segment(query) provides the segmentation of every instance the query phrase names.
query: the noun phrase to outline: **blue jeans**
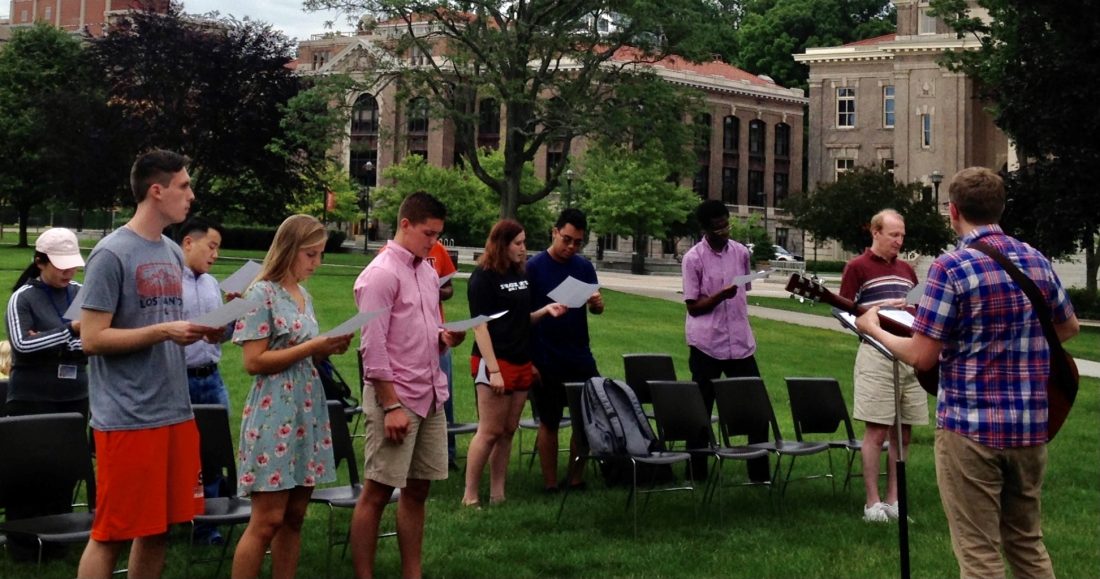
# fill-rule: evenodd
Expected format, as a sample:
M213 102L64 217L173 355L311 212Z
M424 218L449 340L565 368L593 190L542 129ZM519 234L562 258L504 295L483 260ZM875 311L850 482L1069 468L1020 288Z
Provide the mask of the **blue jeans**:
M189 391L192 404L220 404L230 408L228 393L219 371L216 370L208 376L202 377L188 376Z
M452 351L449 347L445 352L441 354L439 360L440 368L446 374L449 396L444 405L445 416L448 424L454 424L453 387L453 360ZM452 434L448 434L448 458L450 462L456 460L456 437Z

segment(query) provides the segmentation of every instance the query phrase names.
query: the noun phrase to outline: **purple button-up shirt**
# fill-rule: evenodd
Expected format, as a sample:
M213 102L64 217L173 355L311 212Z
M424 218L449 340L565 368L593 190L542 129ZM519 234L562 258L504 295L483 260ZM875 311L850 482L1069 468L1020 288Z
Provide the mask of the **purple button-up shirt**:
M712 358L725 360L747 358L755 353L756 345L748 320L746 292L751 288L751 284L740 288L733 298L722 301L709 313L698 316L688 315L686 321L686 339L689 346L695 347ZM732 282L735 276L750 273L750 254L746 247L731 240L721 252L715 252L704 238L683 256L682 265L683 295L685 301L700 299L717 293Z
M361 354L366 379L392 382L396 394L405 407L419 416L426 417L434 407L438 411L449 397L446 378L439 365L440 343L439 277L433 267L397 243L389 241L385 250L375 257L359 276L353 286L358 310L364 312L388 308L388 312L374 318L362 329Z

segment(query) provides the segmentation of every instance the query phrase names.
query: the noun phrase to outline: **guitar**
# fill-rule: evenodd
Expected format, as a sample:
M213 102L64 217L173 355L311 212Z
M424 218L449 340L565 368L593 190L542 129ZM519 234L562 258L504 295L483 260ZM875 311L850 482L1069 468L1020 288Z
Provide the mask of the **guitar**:
M1062 427L1075 400L1079 383L1079 375L1075 361L1064 349L1058 348L1062 355L1058 355L1056 351L1052 351L1050 375L1047 388L1048 402L1048 436L1051 441ZM795 295L805 298L826 303L858 317L869 309L831 292L821 284L801 274L792 274L785 289ZM916 372L917 379L923 389L932 396L936 396L938 391L939 368L938 364L929 370ZM903 337L912 337L911 328L896 320L880 313L879 320L881 327L889 333Z

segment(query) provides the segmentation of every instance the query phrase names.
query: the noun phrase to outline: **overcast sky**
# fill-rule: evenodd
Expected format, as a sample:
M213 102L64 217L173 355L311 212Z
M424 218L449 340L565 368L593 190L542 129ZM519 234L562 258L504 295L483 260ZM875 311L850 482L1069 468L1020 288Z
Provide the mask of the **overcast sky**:
M264 21L283 31L290 37L305 41L312 34L325 32L324 23L328 20L335 21L335 30L350 31L352 27L343 18L332 12L303 12L303 0L233 0L229 2L222 0L183 0L184 12L200 14L216 10L225 15L232 15L240 20L247 15L250 19ZM8 0L0 0L0 18L8 18L11 4Z

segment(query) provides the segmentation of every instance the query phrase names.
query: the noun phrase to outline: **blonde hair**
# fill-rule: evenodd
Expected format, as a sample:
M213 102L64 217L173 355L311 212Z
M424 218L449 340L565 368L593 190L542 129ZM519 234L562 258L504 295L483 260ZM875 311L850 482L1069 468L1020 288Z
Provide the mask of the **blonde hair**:
M8 340L0 340L0 379L6 380L10 376L12 364L12 351L10 343Z
M891 216L895 217L904 224L904 218L898 211L891 209L883 209L873 216L870 221L870 230L874 232L880 231L884 228L886 216Z
M279 226L271 245L265 257L256 281L262 280L280 282L289 275L296 256L300 249L325 243L327 239L327 232L323 224L316 218L308 215L299 214L290 216Z

